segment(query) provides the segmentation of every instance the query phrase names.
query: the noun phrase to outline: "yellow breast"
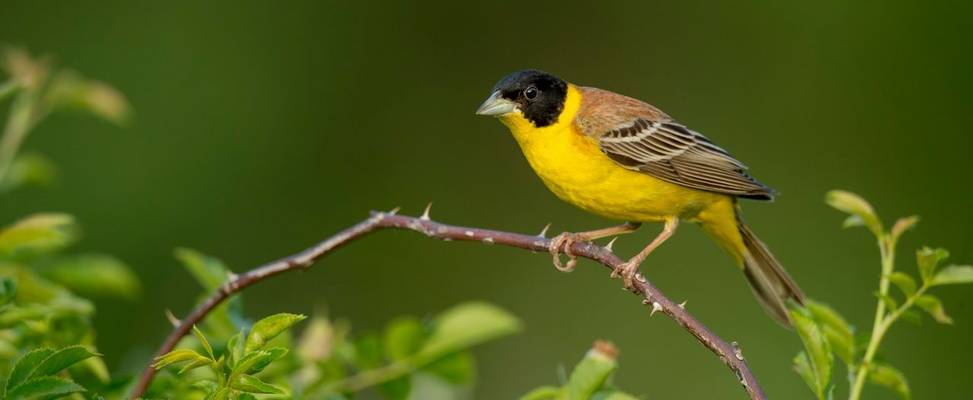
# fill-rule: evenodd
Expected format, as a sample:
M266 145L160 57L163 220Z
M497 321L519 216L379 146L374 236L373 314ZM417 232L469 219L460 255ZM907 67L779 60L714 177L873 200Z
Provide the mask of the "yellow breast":
M579 132L575 126L574 120L581 102L581 94L574 85L569 85L565 106L556 123L538 129L517 112L502 117L501 121L510 128L531 166L548 188L563 200L596 214L615 219L643 222L656 222L672 216L693 220L699 212L715 202L724 202L729 200L728 196L688 188L661 180L644 173L623 168L602 153L596 140Z

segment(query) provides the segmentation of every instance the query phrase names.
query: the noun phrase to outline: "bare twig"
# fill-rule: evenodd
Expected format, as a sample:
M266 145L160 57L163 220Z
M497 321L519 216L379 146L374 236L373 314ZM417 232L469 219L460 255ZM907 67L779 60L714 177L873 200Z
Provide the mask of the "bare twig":
M429 219L428 211L421 217L399 216L392 212L373 212L369 218L350 227L314 246L292 256L257 267L227 282L180 322L158 350L157 356L170 352L184 336L188 334L192 326L203 320L210 311L223 301L247 287L283 272L309 268L314 262L346 244L377 230L392 229L412 230L441 240L471 241L508 246L539 252L546 252L551 240L541 235L531 235L443 224ZM660 311L670 317L720 358L735 374L751 399L767 399L747 364L738 346L731 345L712 332L677 303L669 299L640 274L635 281L633 292L643 298L642 302L651 308L651 314ZM575 242L570 249L574 255L596 261L611 269L619 267L624 261L610 250L590 242ZM150 365L145 370L131 396L134 400L143 394L157 371Z

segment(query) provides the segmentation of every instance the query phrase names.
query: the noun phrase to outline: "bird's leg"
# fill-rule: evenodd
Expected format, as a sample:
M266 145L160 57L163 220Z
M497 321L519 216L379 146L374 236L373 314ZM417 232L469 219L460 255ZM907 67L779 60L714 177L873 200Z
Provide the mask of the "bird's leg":
M623 278L624 287L630 290L633 286L635 277L638 273L639 267L646 257L650 254L660 245L673 235L678 225L678 217L671 217L665 221L664 228L660 234L648 245L640 252L629 260L618 267L611 273L613 278L620 276Z
M576 264L576 257L572 254L570 249L573 243L581 241L590 241L610 236L628 233L635 231L642 223L627 222L620 225L589 231L576 233L564 232L553 238L549 246L549 250L552 255L554 266L559 270L565 272L569 272L573 270ZM569 258L568 262L562 265L559 253L563 246L563 251Z

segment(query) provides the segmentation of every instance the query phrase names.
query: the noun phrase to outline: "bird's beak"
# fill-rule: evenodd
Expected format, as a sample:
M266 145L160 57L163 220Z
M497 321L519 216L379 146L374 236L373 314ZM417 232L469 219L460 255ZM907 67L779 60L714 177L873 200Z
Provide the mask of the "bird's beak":
M476 115L489 116L500 116L514 111L516 107L516 103L502 97L501 96L501 92L498 90L491 94L491 96L482 103L480 107L476 111Z

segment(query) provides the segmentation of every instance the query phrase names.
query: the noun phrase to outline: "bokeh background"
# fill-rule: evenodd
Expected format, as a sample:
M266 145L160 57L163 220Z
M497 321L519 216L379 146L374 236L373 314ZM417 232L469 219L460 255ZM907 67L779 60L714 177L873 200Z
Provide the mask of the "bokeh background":
M610 223L558 202L533 175L504 126L472 113L501 75L527 67L546 69L574 82L610 89L652 102L691 127L708 135L751 166L753 174L782 193L777 203L744 203L746 217L809 295L835 306L860 328L870 327L879 268L876 247L865 229L841 230L842 215L822 204L824 192L837 187L856 191L870 199L887 222L898 216L919 213L924 221L901 243L900 269L914 271L913 250L923 244L947 247L956 262L973 262L973 213L970 184L973 113L973 52L970 47L972 2L950 2L598 2L576 6L547 1L433 2L54 2L7 0L0 7L0 42L22 46L116 86L133 102L137 116L128 129L72 113L56 115L37 128L24 147L48 154L62 169L55 188L23 190L0 198L0 220L9 221L38 209L76 214L85 230L80 249L109 252L135 266L146 287L141 301L98 303L99 345L114 370L138 370L168 331L163 310L183 314L200 291L171 255L173 247L189 246L221 257L238 271L290 254L364 217L369 209L400 207L413 214L434 200L433 216L449 222L533 233L550 221L555 231L589 229ZM433 241L412 233L388 231L343 249L306 273L283 276L248 290L245 297L251 317L282 311L328 314L352 319L356 331L376 329L396 314L429 314L466 299L486 299L512 311L527 323L523 334L480 347L477 399L511 398L543 383L556 383L559 366L571 367L596 338L612 339L621 349L619 386L648 398L743 398L743 393L724 366L669 319L653 317L600 268L585 262L574 274L556 273L546 256L505 248ZM729 259L695 227L687 226L643 266L652 280L725 338L738 340L771 398L812 398L789 364L801 343L763 313ZM940 293L956 325L897 326L887 338L885 358L908 374L916 398L969 399L973 301L967 287L946 287ZM658 228L650 226L616 243L622 254L636 251ZM868 398L892 398L882 389L868 388Z

